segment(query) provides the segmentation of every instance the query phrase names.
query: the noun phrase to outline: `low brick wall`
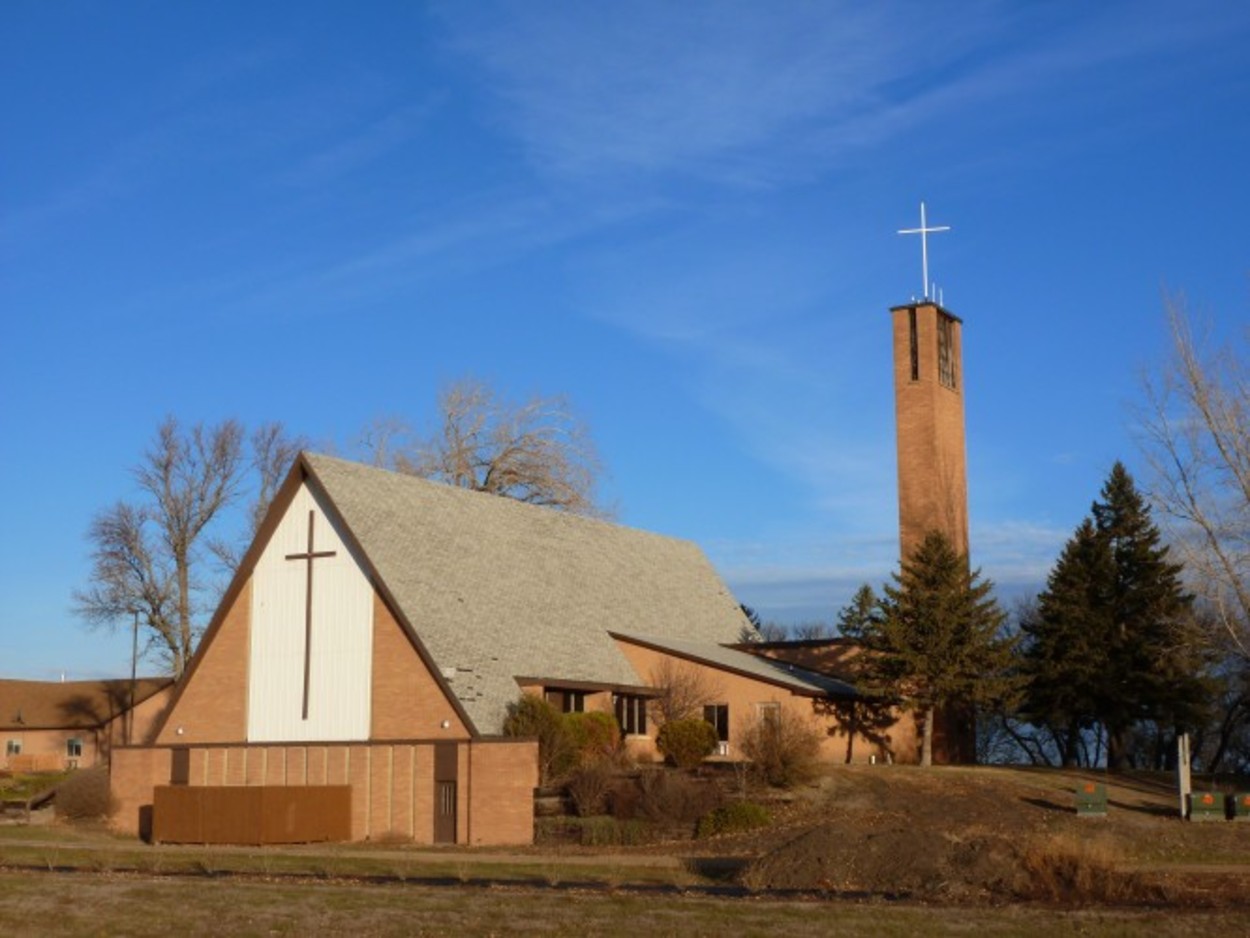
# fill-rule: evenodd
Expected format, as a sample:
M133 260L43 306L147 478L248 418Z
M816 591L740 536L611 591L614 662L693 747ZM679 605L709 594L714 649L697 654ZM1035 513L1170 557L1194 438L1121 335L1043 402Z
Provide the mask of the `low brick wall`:
M112 821L117 831L149 837L155 787L170 785L175 767L186 786L350 786L350 840L358 841L396 838L423 844L434 843L434 742L415 741L398 743L266 745L203 745L182 748L176 761L170 747L122 747L113 752L111 788L119 807ZM533 842L533 792L538 780L536 741L486 740L460 743L457 843L481 845L521 845Z

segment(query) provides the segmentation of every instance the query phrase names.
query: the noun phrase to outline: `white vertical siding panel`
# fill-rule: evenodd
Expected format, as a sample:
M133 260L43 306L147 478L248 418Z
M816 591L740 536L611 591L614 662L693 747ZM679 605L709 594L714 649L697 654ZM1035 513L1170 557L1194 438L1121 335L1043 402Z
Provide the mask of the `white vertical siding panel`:
M249 674L248 739L254 741L366 740L369 734L372 645L372 589L361 565L306 486L297 493L256 566L253 576L252 633ZM307 560L287 560L286 555L307 552L308 510L315 511L315 551L335 551L337 556L313 560L312 644L308 720L302 718L307 577Z

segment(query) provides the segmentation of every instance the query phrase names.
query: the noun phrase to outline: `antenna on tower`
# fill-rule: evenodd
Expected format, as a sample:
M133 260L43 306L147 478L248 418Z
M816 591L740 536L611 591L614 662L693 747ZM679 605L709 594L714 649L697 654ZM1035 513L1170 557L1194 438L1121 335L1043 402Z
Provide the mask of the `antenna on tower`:
M929 227L927 223L925 202L920 201L920 228L902 229L897 232L901 235L914 234L921 234L922 252L922 279L924 299L931 299L934 289L930 283L928 272L927 238L929 234L951 230L950 226L941 226Z

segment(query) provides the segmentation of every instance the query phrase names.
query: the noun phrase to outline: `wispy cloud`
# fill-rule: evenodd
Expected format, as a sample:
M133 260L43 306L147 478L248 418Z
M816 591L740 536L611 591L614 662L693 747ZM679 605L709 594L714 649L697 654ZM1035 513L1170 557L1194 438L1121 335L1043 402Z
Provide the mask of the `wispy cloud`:
M790 4L783 11L755 4L645 3L611 7L576 5L549 7L454 6L446 14L453 47L481 64L501 101L500 120L525 143L535 164L570 174L676 171L763 182L776 171L774 156L802 146L815 128L878 106L874 91L914 58L905 33L886 29L881 16L859 4Z
M454 4L442 11L450 47L481 68L493 89L498 123L520 139L539 170L578 177L668 174L746 185L792 184L837 163L847 154L993 104L1011 104L1008 114L1042 101L1067 106L1055 93L1077 81L1083 94L1113 95L1125 89L1081 80L1108 63L1169 53L1179 55L1216 31L1246 27L1246 16L1216 3L1202 13L1168 4L1100 4L1081 11L986 2L961 5L956 18L931 4L869 5L844 2L761 4L724 2L644 3L611 6L576 4ZM1154 80L1144 68L1141 81Z
M304 186L317 186L368 164L380 156L411 140L436 108L434 101L422 104L403 105L363 124L356 130L336 133L332 143L304 157L283 176L289 184Z

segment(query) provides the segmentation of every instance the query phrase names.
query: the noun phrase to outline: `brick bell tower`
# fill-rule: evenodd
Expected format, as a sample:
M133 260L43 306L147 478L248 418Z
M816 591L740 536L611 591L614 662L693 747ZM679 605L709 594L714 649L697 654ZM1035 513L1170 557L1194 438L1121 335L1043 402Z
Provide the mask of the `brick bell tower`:
M906 561L931 530L944 532L957 552L969 554L965 426L962 366L962 321L933 299L928 273L927 238L930 233L949 230L947 226L927 227L923 202L919 229L900 230L899 234L921 234L925 298L892 308L900 544L900 557Z

